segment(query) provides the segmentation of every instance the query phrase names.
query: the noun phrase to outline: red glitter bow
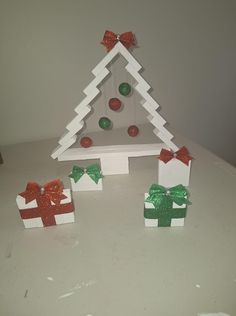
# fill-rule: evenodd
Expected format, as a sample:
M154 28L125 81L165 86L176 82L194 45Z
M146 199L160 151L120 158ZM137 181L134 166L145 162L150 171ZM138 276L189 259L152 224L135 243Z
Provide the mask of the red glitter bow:
M177 150L179 151L174 152L170 150L162 149L160 153L159 159L166 163L172 159L175 158L181 161L188 166L190 161L193 159L189 154L188 149L184 146Z
M43 204L48 204L52 202L56 204L60 204L61 200L68 198L63 194L63 186L60 180L58 179L57 179L47 183L43 186L41 186L35 182L30 182L28 183L25 191L19 194L21 197L25 198L25 202L26 204L36 199L37 203L42 205Z
M113 48L118 41L120 41L127 49L134 45L135 45L135 38L133 33L131 32L126 32L119 35L120 34L116 34L110 31L106 31L104 35L103 39L101 43L102 44L105 46L106 46L108 52Z

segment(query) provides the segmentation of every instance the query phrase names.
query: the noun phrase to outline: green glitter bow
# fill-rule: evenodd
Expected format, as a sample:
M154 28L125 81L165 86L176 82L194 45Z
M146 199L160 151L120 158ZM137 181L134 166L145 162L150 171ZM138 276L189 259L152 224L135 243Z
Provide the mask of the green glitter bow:
M99 179L103 177L101 173L101 169L99 165L97 164L93 164L89 166L85 168L84 168L77 166L73 166L72 172L69 176L69 177L74 179L74 180L76 184L85 173L97 184L98 184Z
M171 202L172 205L172 201L173 202L180 206L184 204L191 204L189 200L188 199L188 192L186 188L182 185L178 185L171 188L166 188L163 186L156 184L152 184L149 190L149 195L145 200L145 202L149 202L153 204L156 208L169 208Z

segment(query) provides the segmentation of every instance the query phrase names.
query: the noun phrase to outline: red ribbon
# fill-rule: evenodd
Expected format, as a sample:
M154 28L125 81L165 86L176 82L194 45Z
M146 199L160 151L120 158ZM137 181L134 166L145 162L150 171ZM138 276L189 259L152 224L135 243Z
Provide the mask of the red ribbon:
M135 45L135 38L133 33L131 32L126 32L119 35L120 34L116 34L110 31L106 31L104 35L103 39L101 43L102 44L105 46L106 46L108 52L113 48L118 41L120 41L127 49L134 45Z
M74 208L72 202L70 203L58 205L51 205L47 207L41 207L25 209L20 209L20 214L22 219L27 219L41 217L44 226L49 226L56 225L55 216L57 214L63 214L73 212Z
M188 166L190 161L193 159L189 154L188 149L184 146L177 150L179 151L174 152L170 150L162 149L160 153L159 159L166 163L172 159L175 158L181 161Z
M72 203L60 204L62 200L68 198L63 193L63 186L60 180L57 179L50 182L41 187L37 183L33 182L28 183L25 191L19 194L21 196L25 199L26 204L34 200L36 200L38 206L37 208L21 209L20 212L22 219L26 219L38 217L41 217L43 222L44 226L48 226L55 225L56 223L54 215L59 214L68 213L73 211L73 207ZM54 205L51 205L53 201Z

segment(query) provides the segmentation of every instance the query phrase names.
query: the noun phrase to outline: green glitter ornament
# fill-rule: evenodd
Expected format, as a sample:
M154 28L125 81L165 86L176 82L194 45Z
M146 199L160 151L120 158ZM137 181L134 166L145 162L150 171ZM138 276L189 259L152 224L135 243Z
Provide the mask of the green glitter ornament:
M131 87L130 84L126 83L128 82L124 82L119 85L119 90L120 94L124 96L128 96L129 95L131 91Z
M105 130L110 129L112 124L111 120L109 118L105 117L101 117L99 120L98 125L99 123L99 127Z

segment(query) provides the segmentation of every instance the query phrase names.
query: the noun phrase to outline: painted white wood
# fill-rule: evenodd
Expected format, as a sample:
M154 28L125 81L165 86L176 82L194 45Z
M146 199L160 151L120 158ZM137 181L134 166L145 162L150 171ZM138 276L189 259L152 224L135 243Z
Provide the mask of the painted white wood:
M74 212L69 212L71 213L59 214L55 215L55 218L56 224L60 224L71 223L75 221L74 214ZM36 200L34 200L26 204L25 200L22 196L18 195L17 194L16 201L17 205L19 209L26 209L35 208L38 206ZM42 221L40 217L36 217L38 218L22 219L25 228L29 228L44 227ZM64 188L63 193L67 198L61 201L62 206L64 204L71 203L72 199L71 193L70 189L65 189ZM52 202L52 206L56 204Z
M56 214L55 216L55 220L57 225L68 223L72 223L75 222L75 217L74 212L69 212L71 213L60 214Z
M171 219L171 226L169 227L183 227L185 223L185 218L180 218L178 219ZM158 227L158 219L150 219L144 218L145 227ZM160 228L162 228L161 226Z
M16 202L19 209L28 209L37 207L37 204L36 200L34 200L26 204L25 201L25 200L22 196L18 195L17 194Z
M157 227L158 225L158 219L150 219L144 218L145 226L146 227Z
M75 113L76 111L79 115L80 114L81 108L88 106L94 99L99 93L102 93L97 89L93 91L88 95L79 103L75 109Z
M153 100L154 101L153 103L149 102L145 101L147 100L142 99L141 101L140 99L140 103L144 108L148 112L153 116L155 116L156 112L157 108L158 110L159 104L157 103Z
M52 152L51 156L54 160L55 159L61 155L61 154L65 152L67 148L68 148L76 142L77 137L75 134L72 138L68 139L68 141L66 145L61 145L57 146L55 150Z
M101 165L102 174L105 175L126 174L129 174L129 161L127 156L118 156L120 157L114 156L110 156L112 157L103 157L100 159Z
M151 96L145 89L140 87L140 85L137 85L135 88L143 98L145 100L151 105L156 104L156 102ZM156 112L156 115L160 115L160 114Z
M163 133L161 130L160 132L157 128L153 130L153 133L159 137L167 146L168 147L174 151L177 151L179 149L171 140L173 137L174 136L170 137L166 136L166 133ZM171 136L173 134L171 134L168 132Z
M129 164L128 157L137 157L155 155L159 155L162 148L167 148L164 144L160 143L158 144L136 144L122 145L100 146L93 146L89 148L72 148L68 149L62 154L58 158L59 161L70 161L79 160L96 159L100 159L101 167L103 175L128 174L129 172Z
M154 134L158 135L159 139L161 137L166 139L166 142L170 141L173 137L173 135L168 131L164 133L163 133L163 129L166 129L164 128L166 127L162 126L160 127L159 128L159 129L156 128L153 130ZM164 134L163 135L162 137L160 134ZM153 125L155 126L154 123Z
M23 219L23 223L25 228L31 228L44 227L43 223L40 217L36 218L28 219Z
M131 65L134 70L134 71L139 72L142 68L142 67L125 46L119 42L116 44L118 53L119 53L129 62L128 64ZM129 65L126 65L126 66L127 67Z
M72 134L74 134L74 132L70 131L66 133L61 137L61 138L58 143L63 146L68 144L69 141L70 143L70 139L74 139L75 136L75 142L77 138L77 136ZM81 122L78 124L78 128L79 130L83 128L84 123L82 122Z
M67 130L73 133L76 133L83 127L84 123L83 125L83 120L86 116L91 111L91 107L89 106L85 106L81 107L81 110L79 114L66 126ZM82 126L80 126L81 124Z
M90 107L89 102L84 102L82 101L75 109L75 113L76 111L78 115L75 117L78 117L78 120L82 120L91 110L91 105Z
M185 222L185 218L181 218L177 219L171 219L171 227L183 227ZM158 227L158 219L150 219L144 218L145 223L145 227Z
M137 71L137 72L142 69L142 67L131 54L119 41L113 48L113 49L109 51L109 52L98 64L92 71L92 73L96 76L101 72L103 68L107 67L108 64L119 54L120 54L131 64L132 64L133 69Z
M70 212L72 213L59 214L55 215L55 220L57 225L69 223L71 223L75 222L75 219L74 212ZM23 223L25 228L37 228L44 227L42 220L39 216L38 218L27 219L23 219Z
M95 75L93 76L98 76L101 71L111 63L111 62L119 52L117 45L115 45L112 50L108 51L110 52L105 55L105 56L97 65L92 71L92 73Z
M128 63L125 68L132 76L137 82L138 83L134 86L135 88L138 92L143 91L145 92L150 90L151 87L150 86L143 78L133 66L131 63Z
M100 146L93 146L89 148L72 148L68 149L62 154L58 158L59 161L82 160L91 159L96 159L108 157L135 157L155 155L159 155L162 148L168 148L164 143L160 143L158 144L136 144L122 145Z
M152 209L154 209L155 208L153 204L149 202L147 202L145 201L144 204L145 208ZM144 195L144 200L145 200L150 196L148 195L150 194L146 193Z
M154 126L162 126L166 124L166 121L160 116L157 117L150 114L150 115L147 116L148 119ZM161 129L159 127L157 128Z
M97 85L101 83L108 75L110 72L107 68L103 68L105 69L102 69L99 73L92 81L83 91L84 93L88 95L89 94L94 90L97 91Z
M75 183L74 179L70 178L71 182L72 191L74 192L79 191L99 191L103 190L102 178L100 178L97 184L85 173L79 180L79 181Z
M180 227L184 226L185 222L185 218L173 218L171 221L171 226L176 227Z
M175 158L171 159L167 164L160 160L158 160L158 183L166 187L172 187L176 185L181 184L185 186L189 185L190 172L191 166L191 161L189 161L189 165L188 166L186 165L182 162Z
M171 220L171 227L179 227L184 226L185 220L185 218L174 218L172 219ZM158 227L158 219L150 219L144 218L145 226L146 227ZM146 209L153 209L155 208L153 204L149 202L144 202L144 205ZM177 204L173 202L173 208L187 208L185 207L188 205L184 204L180 206ZM146 193L144 195L144 201L146 200L149 195L150 194Z
M125 47L119 42L118 42L97 65L92 71L95 77L89 85L83 90L86 96L82 102L77 106L75 110L78 114L66 127L68 131L59 141L59 147L51 154L52 158L58 158L58 160L73 160L70 152L68 152L68 148L74 143L76 138L73 137L81 130L83 126L82 121L91 110L89 105L100 92L100 90L96 87L103 82L109 74L109 70L107 68L109 65L117 55L121 55L126 59L128 63L125 68L133 77L137 82L135 89L142 97L141 103L146 110L152 115L147 117L151 124L155 126L155 133L167 146L173 150L177 150L178 148L172 141L173 135L164 127L165 121L156 110L159 106L159 105L151 96L148 92L150 90L150 86L142 77L138 72L142 69L142 67ZM102 152L98 158L104 158L103 153ZM117 155L122 157L122 154L118 150ZM76 159L89 159L85 158L77 157ZM145 155L149 155L150 151L147 151ZM80 154L79 150L76 154ZM105 155L107 152L105 149Z

